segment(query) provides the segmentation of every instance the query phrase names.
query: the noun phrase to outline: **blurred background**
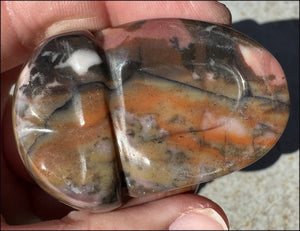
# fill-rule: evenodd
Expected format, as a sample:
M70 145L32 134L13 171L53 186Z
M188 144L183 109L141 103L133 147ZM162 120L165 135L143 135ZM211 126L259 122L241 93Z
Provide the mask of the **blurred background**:
M233 28L243 33L257 41L274 55L282 66L287 78L290 94L291 101L290 116L286 129L279 141L268 154L252 165L242 170L214 180L211 182L200 185L198 193L211 199L220 205L224 210L228 217L231 230L299 230L299 1L219 1L228 7L232 14Z

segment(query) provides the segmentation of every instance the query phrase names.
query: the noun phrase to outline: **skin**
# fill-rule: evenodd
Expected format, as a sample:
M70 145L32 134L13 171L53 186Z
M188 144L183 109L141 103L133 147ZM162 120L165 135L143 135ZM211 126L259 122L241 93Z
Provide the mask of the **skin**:
M151 2L100 2L96 1L88 2L80 1L76 2L31 2L1 1L1 8L1 122L2 128L1 161L1 225L3 229L50 229L54 230L69 229L168 229L169 225L181 214L190 209L211 207L219 213L228 225L228 221L222 209L213 202L206 198L188 193L173 196L139 205L124 208L106 213L90 214L84 211L75 211L71 208L59 202L47 194L36 185L25 169L20 159L16 148L11 121L11 108L12 98L9 94L10 88L15 82L23 64L27 61L32 50L45 38L62 32L76 30L99 30L137 20L155 18L185 18L206 21L231 26L231 14L225 6L216 2L182 2L178 1L170 2L161 2L157 1ZM138 199L133 203L139 203Z

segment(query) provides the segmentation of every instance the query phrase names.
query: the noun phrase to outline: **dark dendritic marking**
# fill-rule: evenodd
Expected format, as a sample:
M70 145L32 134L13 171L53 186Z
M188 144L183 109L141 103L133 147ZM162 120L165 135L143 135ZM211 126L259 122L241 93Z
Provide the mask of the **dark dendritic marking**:
M179 42L178 37L174 36L173 37L169 39L169 41L172 45L173 48L179 51L181 51L181 49L179 47Z
M195 63L196 58L196 54L195 50L196 46L194 43L190 43L188 46L188 48L184 48L181 52L182 56L182 63L184 66L186 68L192 72L194 72L195 68L194 61Z
M180 48L179 46L179 42L178 38L174 36L170 39L169 40L172 45L172 48L178 51L181 55L182 59L182 63L184 67L194 73L195 67L194 63L196 59L196 53L195 49L196 45L194 43L190 43L188 46L188 48Z
M73 52L80 49L84 49L96 51L99 56L103 61L101 64L93 66L89 68L89 74L93 73L99 76L103 76L105 77L110 75L103 49L98 46L91 36L86 33L81 33L77 34L64 34L52 39L50 38L47 43L40 47L36 57L34 57L31 66L29 81L28 83L21 86L20 89L28 98L32 98L38 95L42 94L47 85L55 81L63 85L67 85L71 86L76 85L76 80L81 78L73 71L71 67L55 68L59 63L63 63L71 56Z
M205 50L206 57L217 57L230 66L235 66L240 72L243 77L247 81L260 81L261 77L255 75L252 69L248 66L239 50L238 46L239 44L246 45L254 47L261 48L261 46L254 41L238 32L230 28L218 25L219 26L206 22L202 22L182 19L182 21L186 28L194 39L200 38L205 42L206 52ZM195 49L201 45L201 43L195 43Z
M203 54L203 63L206 63L205 67L201 67L201 72L211 72L215 73L214 79L222 78L230 84L236 83L236 79L227 71L222 66L227 67L231 70L235 69L240 70L240 74L244 79L249 81L251 80L257 83L264 83L264 78L255 75L253 71L245 62L237 46L239 44L235 41L232 41L232 37L240 36L243 37L237 33L231 31L226 28L219 29L212 24L202 23L197 24L198 30L194 28L195 22L184 22L185 25L192 23L193 27L191 28L187 27L187 28L193 36L201 36L204 42L200 43L190 43L188 48L179 49L179 41L177 37L170 38L170 42L173 48L180 52L182 57L182 62L185 67L192 72L199 71L195 65L197 64L196 60L195 50L200 47L205 43L205 54ZM241 98L246 97L257 97L252 92L251 88L248 82L246 80L246 86L242 93ZM212 29L203 33L203 28L214 27ZM255 44L257 48L260 46L253 41L252 40L251 45ZM275 76L268 76L267 79L272 80ZM214 65L214 63L221 63L223 66ZM202 59L202 58L198 56L202 54L198 54L197 59ZM218 46L214 46L216 41L217 41ZM232 36L229 36L225 33L228 33ZM278 89L279 91L283 89Z
M182 164L190 158L182 151L180 151L173 153L172 152L172 151L168 149L168 150L165 151L165 155L164 153L166 159L165 160L174 164Z

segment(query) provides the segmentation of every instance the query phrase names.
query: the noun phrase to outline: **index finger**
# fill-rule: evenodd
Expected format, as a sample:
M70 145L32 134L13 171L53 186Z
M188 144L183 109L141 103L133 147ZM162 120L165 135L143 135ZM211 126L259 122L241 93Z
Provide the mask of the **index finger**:
M231 19L230 12L223 4L209 1L192 2L162 1L120 1L115 2L93 1L44 1L42 2L10 1L1 2L1 66L2 72L15 67L25 62L34 47L45 38L63 31L80 30L99 30L107 27L113 24L113 26L139 20L153 18L164 18L168 17L177 18L185 18L212 22L222 24L231 24Z
M82 30L98 30L107 27L109 23L105 8L105 3L101 1L76 1L72 2L68 1L34 1L30 2L22 1L1 1L1 68L3 72L24 63L34 48L38 44L45 38L57 33L57 31Z

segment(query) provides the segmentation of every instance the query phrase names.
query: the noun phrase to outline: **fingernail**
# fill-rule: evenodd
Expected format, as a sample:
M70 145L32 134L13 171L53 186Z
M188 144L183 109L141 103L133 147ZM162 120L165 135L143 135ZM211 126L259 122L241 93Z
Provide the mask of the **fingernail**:
M204 209L196 209L190 210L186 212L180 216L169 226L169 230L228 230L228 228L221 215L211 208L206 208Z
M47 38L60 33L64 33L72 31L88 29L91 30L98 30L103 27L105 26L103 21L101 20L97 17L90 17L86 18L79 18L63 20L56 22L49 26L45 32L45 37L47 37Z

